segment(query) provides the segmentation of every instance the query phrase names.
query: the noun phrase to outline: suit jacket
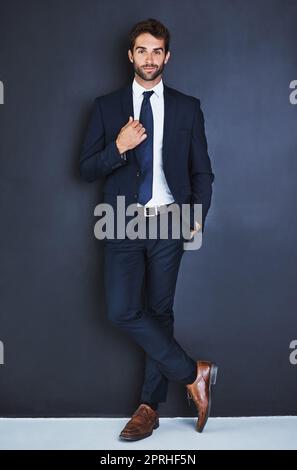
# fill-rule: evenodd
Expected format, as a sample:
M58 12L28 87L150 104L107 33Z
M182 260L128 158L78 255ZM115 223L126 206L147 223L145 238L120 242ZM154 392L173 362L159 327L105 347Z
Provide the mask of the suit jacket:
M191 227L194 227L193 210L193 203L202 203L202 231L204 231L206 216L211 203L212 191L212 185L214 178L208 153L207 142L204 125L204 118L199 99L180 92L164 84L164 121L163 144L163 169L170 190L177 205L191 203ZM101 177L104 182L103 186L104 200L116 208L117 195L125 195L126 205L137 202L139 185L142 177L137 157L137 147L126 152L126 162L119 153L115 141L120 130L128 122L129 116L133 116L132 82L118 90L95 99L80 157L79 167L81 177L90 183Z

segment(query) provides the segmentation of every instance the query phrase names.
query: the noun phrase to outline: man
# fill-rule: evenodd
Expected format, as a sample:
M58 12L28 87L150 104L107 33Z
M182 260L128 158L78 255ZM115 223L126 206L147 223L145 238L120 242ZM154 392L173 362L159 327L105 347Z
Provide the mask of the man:
M118 195L124 195L126 204L136 203L145 223L152 218L159 223L164 212L173 206L184 204L202 204L202 218L199 223L190 216L191 238L200 229L203 233L207 213L210 206L214 176L208 154L203 115L199 100L166 86L162 80L162 72L170 57L169 46L170 35L166 27L154 18L135 24L130 33L129 61L133 64L135 74L133 83L115 92L96 98L80 158L80 172L82 177L90 182L104 177L104 201L116 209ZM173 336L173 304L178 271L183 252L183 238L160 238L158 233L157 239L128 237L104 240L104 277L108 316L113 323L132 337L146 351L145 375L139 406L120 434L120 438L126 440L137 440L150 436L159 425L158 404L166 400L169 379L185 384L189 400L193 400L198 412L197 431L201 433L209 416L211 387L216 381L217 366L212 362L194 360L186 354ZM172 218L169 217L168 235L172 235ZM125 224L129 217L125 215Z

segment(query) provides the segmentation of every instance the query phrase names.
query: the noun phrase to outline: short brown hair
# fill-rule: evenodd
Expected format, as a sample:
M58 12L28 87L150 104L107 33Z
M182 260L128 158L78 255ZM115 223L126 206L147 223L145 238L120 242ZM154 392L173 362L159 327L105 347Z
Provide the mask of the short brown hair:
M129 36L130 49L132 53L135 43L136 39L140 34L145 33L149 33L153 36L158 39L163 38L165 42L165 54L168 52L169 48L170 39L170 35L169 31L162 23L155 19L149 17L149 19L137 23L132 27Z

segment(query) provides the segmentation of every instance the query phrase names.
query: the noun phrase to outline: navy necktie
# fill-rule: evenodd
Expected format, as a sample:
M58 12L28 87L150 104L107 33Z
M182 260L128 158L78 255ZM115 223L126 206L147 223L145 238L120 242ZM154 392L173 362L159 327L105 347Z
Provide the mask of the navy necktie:
M147 137L139 145L137 151L141 172L143 177L140 185L138 202L144 206L152 197L153 169L153 146L154 128L153 115L150 100L150 98L154 91L143 92L144 97L142 103L139 119L140 123L144 126Z

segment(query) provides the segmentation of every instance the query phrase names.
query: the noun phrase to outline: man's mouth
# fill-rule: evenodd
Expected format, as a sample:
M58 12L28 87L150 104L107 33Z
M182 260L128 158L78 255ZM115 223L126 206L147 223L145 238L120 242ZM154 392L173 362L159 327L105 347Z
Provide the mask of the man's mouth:
M143 68L147 71L151 71L155 69L155 67L145 67Z

